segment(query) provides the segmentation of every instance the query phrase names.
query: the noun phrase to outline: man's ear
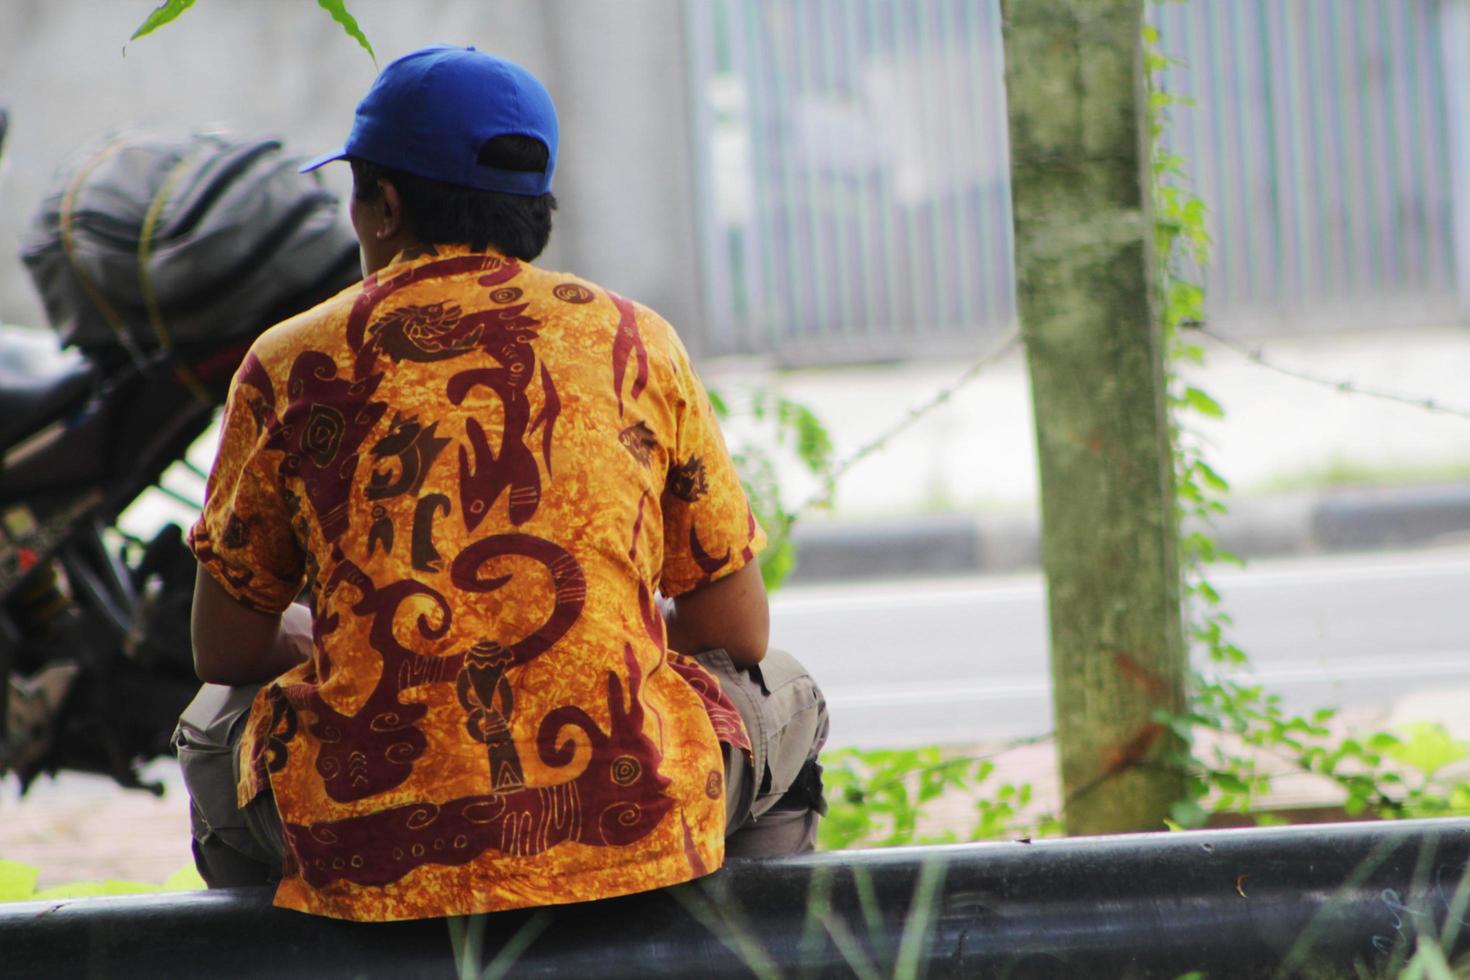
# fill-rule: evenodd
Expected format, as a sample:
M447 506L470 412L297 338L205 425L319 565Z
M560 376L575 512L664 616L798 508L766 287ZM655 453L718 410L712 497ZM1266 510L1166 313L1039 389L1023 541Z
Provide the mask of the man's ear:
M397 188L391 181L381 178L377 181L380 193L378 204L380 221L373 233L377 239L386 243L400 239L408 231L404 214L402 198Z

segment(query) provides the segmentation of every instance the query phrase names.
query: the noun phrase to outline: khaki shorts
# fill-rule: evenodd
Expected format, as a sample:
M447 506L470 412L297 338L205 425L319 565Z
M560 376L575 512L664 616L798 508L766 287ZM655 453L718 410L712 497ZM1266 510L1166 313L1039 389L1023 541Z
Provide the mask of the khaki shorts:
M728 857L760 857L809 852L814 849L818 816L826 810L820 796L820 767L815 762L828 733L828 713L822 693L804 667L787 652L771 649L758 666L736 669L723 649L697 654L696 659L716 677L737 708L753 744L750 761L739 751L726 747L727 810L726 851ZM804 794L792 792L800 784L809 790Z
M742 717L752 744L751 758L726 746L727 857L761 857L810 852L814 848L818 815L824 811L817 757L827 737L828 717L825 701L813 679L793 656L773 649L755 668L737 669L723 649L700 654L695 658L716 677ZM266 883L279 879L284 853L281 824L271 793L263 790L243 811L236 806L241 736L259 685L236 687L206 684L181 716L174 739L185 784L191 798L191 827L196 865L211 888Z
M239 743L255 695L262 685L231 687L206 683L181 716L173 738L189 800L195 864L210 887L265 883L279 879L284 852L280 819L270 792L262 792L243 811L236 804L239 775Z

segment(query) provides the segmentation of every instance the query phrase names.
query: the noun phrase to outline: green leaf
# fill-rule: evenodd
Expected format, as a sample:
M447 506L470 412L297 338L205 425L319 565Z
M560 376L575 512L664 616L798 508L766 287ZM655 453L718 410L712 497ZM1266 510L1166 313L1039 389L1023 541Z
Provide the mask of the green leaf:
M1187 717L1169 713L1162 721L1178 736L1187 741L1191 740L1193 735L1193 722Z
M706 391L717 419L724 420L729 417L729 408L724 398L716 391L711 389Z
M780 396L777 402L778 440L783 441L788 430L794 433L796 438L795 450L798 458L811 473L819 475L830 469L833 446L827 430L813 411L805 405Z
M348 35L354 39L365 49L376 66L376 57L372 47L353 16L346 9L344 0L318 0L318 5L329 13L334 21L338 23ZM187 0L186 6L194 0Z
M1197 829L1205 824L1207 815L1203 808L1194 800L1176 800L1170 807L1170 821L1177 826L1170 829Z
M1247 783L1238 777L1229 773L1217 772L1214 776L1214 780L1219 787L1225 791L1242 795L1248 794L1250 789Z
M34 897L36 884L39 877L39 868L13 861L0 859L0 902L29 900Z
M1230 484L1211 467L1203 461L1197 461L1196 466L1207 486L1216 491L1222 493L1229 492Z
M1178 359L1187 361L1197 364L1203 364L1204 360L1205 352L1202 346L1195 344L1182 344L1174 350L1174 356Z
M757 389L752 393L751 402L751 414L754 419L758 421L763 421L766 416L766 391L763 389Z
M163 891L177 891L204 890L207 886L194 864L190 863L182 867L169 876L161 886Z
M765 587L769 592L777 590L794 569L796 564L796 550L789 538L784 538L761 553L759 560L759 566Z
M1222 418L1225 414L1223 409L1216 400L1203 391L1193 386L1185 387L1184 395L1185 401L1188 406L1203 415L1214 418Z
M102 881L85 881L68 883L39 891L33 896L39 900L112 896L119 895L157 893L160 889L158 885L143 882L110 879Z
M1402 740L1388 732L1376 732L1369 737L1367 741L1369 748L1376 752L1386 752L1400 745Z
M1453 739L1441 724L1416 723L1407 727L1408 738L1398 745L1387 748L1387 754L1402 763L1430 776L1445 766L1470 756L1470 745Z
M136 40L151 33L159 27L175 19L195 4L195 0L166 0L153 10L131 36L129 40Z
M81 898L100 897L106 895L104 882L99 881L82 881L68 883L39 891L35 893L34 898L38 900L50 900L68 898Z
M1169 302L1183 318L1194 320L1200 319L1203 313L1204 295L1203 290L1196 285L1181 280L1173 284L1169 293Z

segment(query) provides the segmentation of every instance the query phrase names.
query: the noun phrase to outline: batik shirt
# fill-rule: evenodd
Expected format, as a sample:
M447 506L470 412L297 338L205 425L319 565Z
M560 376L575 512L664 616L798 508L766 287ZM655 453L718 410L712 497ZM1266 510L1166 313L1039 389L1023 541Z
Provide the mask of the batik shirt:
M690 659L667 648L657 595L676 596L740 569L764 543L689 357L671 327L650 310L590 283L489 253L442 247L396 261L360 285L260 336L234 378L203 514L190 536L198 560L235 599L262 612L279 613L308 586L315 630L311 660L261 688L242 739L240 805L270 786L282 818L287 857L275 904L338 918L392 920L588 900L674 884L716 869L723 859L724 793L721 741L748 748L741 721L715 680Z

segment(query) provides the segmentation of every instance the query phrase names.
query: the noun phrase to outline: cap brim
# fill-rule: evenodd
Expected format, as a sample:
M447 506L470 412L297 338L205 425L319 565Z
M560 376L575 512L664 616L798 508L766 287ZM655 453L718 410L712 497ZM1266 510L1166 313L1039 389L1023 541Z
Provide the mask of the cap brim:
M311 159L300 166L297 172L304 173L312 171L330 162L346 158L347 151L345 146Z

